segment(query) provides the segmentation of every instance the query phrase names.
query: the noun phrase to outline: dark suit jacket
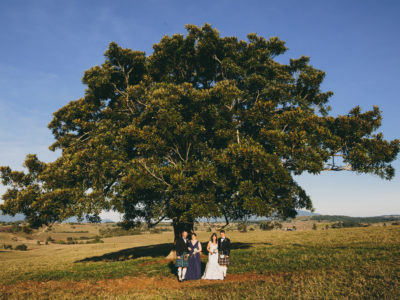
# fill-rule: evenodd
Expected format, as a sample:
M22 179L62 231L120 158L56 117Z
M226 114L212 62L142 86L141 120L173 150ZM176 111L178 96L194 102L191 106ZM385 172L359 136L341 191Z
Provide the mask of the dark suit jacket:
M218 239L218 251L222 251L224 255L230 255L231 246L230 239L226 237L225 236L225 240L222 242L221 240L223 239L219 238Z
M189 246L189 242L188 238L186 244L184 240L182 237L179 237L176 242L175 248L177 257L178 256L180 256L184 253L182 252L189 252L188 248Z

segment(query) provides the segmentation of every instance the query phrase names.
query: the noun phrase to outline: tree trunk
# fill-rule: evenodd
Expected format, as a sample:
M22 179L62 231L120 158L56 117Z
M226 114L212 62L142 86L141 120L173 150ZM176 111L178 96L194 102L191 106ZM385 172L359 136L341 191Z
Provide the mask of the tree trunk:
M174 234L174 241L181 236L182 231L186 230L187 231L189 235L193 232L194 224L194 222L189 222L183 223L173 222Z
M193 232L194 224L194 222L188 222L184 223L178 222L173 221L174 235L174 241L173 248L166 258L172 260L176 259L175 244L176 240L181 236L182 231L186 230L189 234Z

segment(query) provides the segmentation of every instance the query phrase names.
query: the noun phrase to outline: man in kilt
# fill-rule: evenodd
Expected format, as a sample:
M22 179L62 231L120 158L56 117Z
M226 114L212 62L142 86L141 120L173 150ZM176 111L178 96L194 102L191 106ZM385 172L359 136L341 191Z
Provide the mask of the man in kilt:
M188 265L189 247L189 241L187 238L188 233L187 231L183 231L180 237L176 240L175 245L176 255L177 257L175 266L177 267L178 273L178 277L179 283L183 281L185 277Z
M218 238L218 263L221 267L223 274L224 279L225 279L227 271L227 267L229 266L230 262L229 258L231 247L230 239L225 236L225 231L221 229L220 234L220 238Z

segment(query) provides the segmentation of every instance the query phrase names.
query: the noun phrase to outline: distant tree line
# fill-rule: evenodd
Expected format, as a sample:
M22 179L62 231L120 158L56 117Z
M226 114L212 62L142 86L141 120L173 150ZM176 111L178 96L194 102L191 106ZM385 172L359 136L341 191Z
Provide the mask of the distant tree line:
M400 219L400 215L386 216L363 217L354 217L338 215L316 215L311 217L311 220L319 221L340 222L348 222L369 223L377 223L382 222L397 221Z

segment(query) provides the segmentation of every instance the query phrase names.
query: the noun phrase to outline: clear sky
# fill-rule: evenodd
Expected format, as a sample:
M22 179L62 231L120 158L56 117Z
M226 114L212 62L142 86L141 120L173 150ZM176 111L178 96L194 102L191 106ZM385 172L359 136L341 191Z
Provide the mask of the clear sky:
M20 170L26 154L35 152L43 161L52 161L60 154L47 150L53 139L47 125L52 117L52 113L70 101L83 96L85 87L81 83L83 71L104 61L103 54L110 41L115 41L122 46L151 53L153 44L159 41L162 36L185 32L184 24L202 25L207 22L218 29L222 36L237 36L243 40L250 31L268 38L275 35L285 41L289 51L278 60L286 63L290 57L311 56L311 65L328 73L322 88L335 92L331 100L331 115L346 114L353 106L360 105L363 111L372 109L373 105L378 105L383 115L381 130L386 139L400 138L399 99L400 75L400 1L381 1L358 0L348 1L287 1L237 1L233 0L193 1L70 1L11 1L1 0L0 14L0 165L7 165ZM368 216L388 214L400 214L400 159L393 163L397 171L396 176L392 181L385 181L374 175L359 175L348 172L326 172L316 176L306 174L296 178L311 196L317 213L326 214L341 214L353 216ZM112 213L103 216L116 218ZM0 187L0 192L4 192L4 187Z

